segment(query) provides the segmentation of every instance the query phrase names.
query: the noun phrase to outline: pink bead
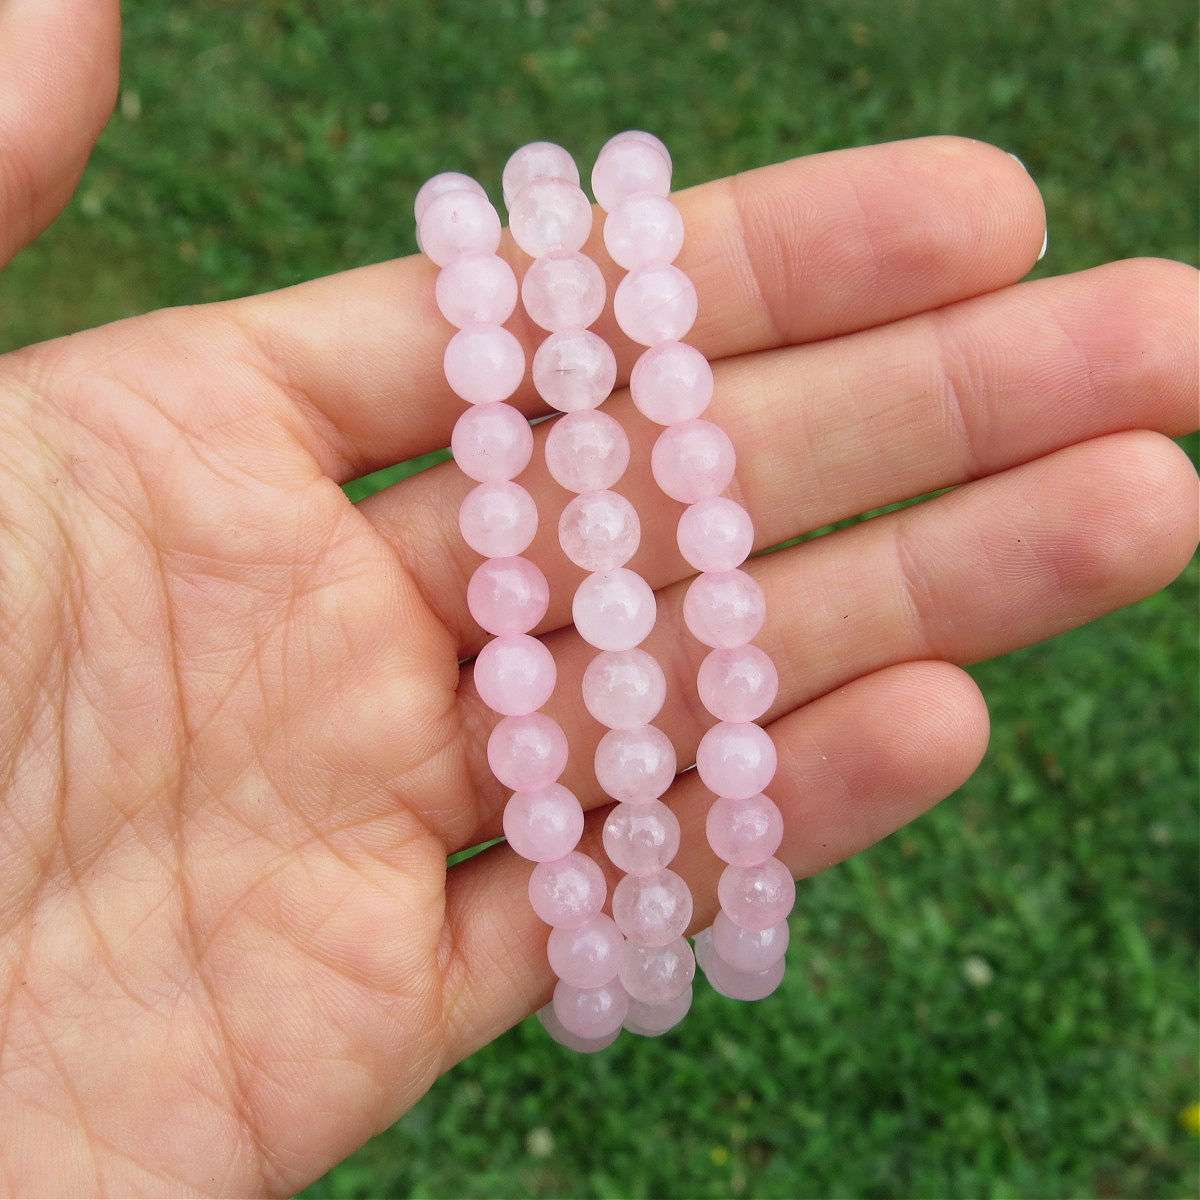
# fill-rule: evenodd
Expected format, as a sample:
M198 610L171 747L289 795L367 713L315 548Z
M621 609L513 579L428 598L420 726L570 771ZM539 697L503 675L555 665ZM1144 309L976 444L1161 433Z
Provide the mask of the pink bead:
M731 967L740 972L757 973L772 967L785 956L790 936L787 920L761 930L748 930L736 925L722 910L715 919L711 931L713 947L719 956Z
M526 272L521 285L521 296L526 311L535 324L550 332L587 328L598 318L604 307L606 291L602 273L591 259L577 252L551 254L535 259Z
M581 804L570 790L557 783L540 790L514 793L507 802L503 815L503 832L510 846L521 857L534 862L550 861L561 858L576 848L584 827L584 816Z
M639 649L601 653L593 658L586 669L582 681L582 694L585 707L596 720L609 728L630 728L650 724L659 713L666 698L666 680L662 668L651 655Z
M601 148L601 154L612 145L627 141L641 142L651 146L659 151L666 160L669 167L672 163L671 155L665 143L654 134L644 131L635 129L620 132L609 139Z
M645 192L629 196L607 215L603 229L603 238L611 258L628 271L649 266L662 266L673 262L682 247L684 239L683 219L677 208L668 198Z
M718 896L721 908L733 923L751 931L763 930L785 920L793 908L795 900L795 883L790 871L778 859L770 858L763 862L747 867L729 865L722 873L718 882Z
M680 517L677 529L677 542L681 553L687 562L699 571L728 571L739 567L748 556L753 546L754 532L750 516L742 506L727 497L716 496L691 505Z
M697 749L696 760L697 770L704 785L718 796L739 799L749 798L767 787L774 775L777 765L776 750L770 736L755 724L723 722L706 731Z
M556 976L575 988L589 988L602 986L616 978L624 938L611 918L601 913L577 929L554 928L549 935L547 950L549 964Z
M781 958L773 965L760 972L750 973L737 971L716 952L711 932L706 930L695 938L695 952L697 961L713 989L728 998L744 1001L756 1001L766 998L777 989L785 975L785 961Z
M588 239L592 223L592 207L582 190L575 184L559 179L545 177L530 182L514 199L509 208L509 226L516 244L530 257L539 257L550 253L578 251Z
M660 1004L650 1004L630 999L629 1009L623 1027L629 1032L646 1037L660 1036L679 1024L690 1010L693 998L693 990L690 984L684 991L672 999Z
M671 870L667 869L656 874L643 876L625 875L614 889L612 905L614 919L626 938L638 945L651 946L665 945L685 933L692 916L693 905L691 893L684 881Z
M637 550L640 540L640 524L636 510L625 497L609 490L579 494L564 509L559 520L559 539L561 548L572 562L589 572L611 570L624 565Z
M661 150L640 140L626 139L613 139L602 149L595 162L591 176L592 189L598 204L607 212L611 212L624 200L635 193L649 192L662 197L669 194L671 183L671 165L669 157Z
M579 585L572 606L573 619L578 633L587 642L598 649L620 651L632 649L645 639L653 627L656 616L655 594L640 576L625 567L611 571L590 575Z
M670 808L658 799L618 803L607 816L602 833L603 846L611 862L624 873L635 875L657 874L673 860L679 849L681 832L678 819Z
M707 839L715 854L726 863L741 866L752 866L771 858L781 844L784 828L782 816L778 808L768 797L760 793L746 799L718 798L708 811L706 822Z
M538 863L531 873L528 888L530 903L540 919L554 928L576 929L585 925L599 914L603 906L607 890L603 872L593 860L578 851L574 851L559 859Z
M487 196L484 189L473 177L457 172L443 172L432 177L421 186L414 199L414 218L419 225L430 203L439 196L451 191L467 190L472 191L481 196Z
M475 570L467 586L467 604L472 617L486 632L496 635L527 633L541 621L547 611L549 595L548 582L540 569L526 559L519 557L488 558Z
M456 259L469 254L494 254L500 243L501 226L498 214L485 195L472 190L463 189L447 191L433 199L424 210L419 226L419 236L423 252L438 265L444 267Z
M726 434L717 426L705 420L689 420L670 426L659 435L652 450L651 461L652 473L661 490L675 500L689 504L716 496L728 487L733 478L736 466L736 455L732 444Z
M461 414L452 431L451 448L455 462L468 477L483 482L510 480L523 471L532 456L533 440L528 422L517 410L503 403L473 405Z
M619 1030L597 1039L587 1039L579 1038L567 1032L554 1012L552 1002L539 1009L536 1015L546 1032L555 1042L572 1051L588 1054L599 1052L611 1046L617 1039Z
M690 988L695 972L695 960L691 946L682 936L662 946L648 947L627 943L623 946L619 961L618 978L631 999L653 1004L660 1004L670 1001Z
M532 365L532 376L535 387L542 399L552 407L566 413L595 408L611 394L616 379L617 367L614 353L603 339L589 330L579 329L553 334L545 339L535 353Z
M745 645L732 649L712 650L701 663L697 677L697 688L701 701L709 712L720 721L740 723L756 721L769 711L778 694L778 673L770 657L757 646Z
M759 584L743 570L706 572L696 577L689 586L684 599L683 610L684 622L693 635L704 644L716 648L731 649L747 644L759 633L765 619L766 609L765 597Z
M436 280L435 291L437 305L448 322L459 328L474 325L502 325L514 312L518 294L516 277L509 264L496 254L471 254L456 259L441 269Z
M584 989L575 988L560 979L555 988L552 1001L555 1013L565 1030L574 1036L590 1040L599 1039L619 1031L628 1010L629 998L622 986L615 981L594 988Z
M603 736L596 749L594 767L598 783L607 794L618 801L628 801L656 799L664 793L675 778L677 766L675 750L669 738L652 724L629 729L613 729Z
M568 151L553 143L542 141L527 144L516 150L508 159L502 172L502 191L506 205L510 210L517 197L529 183L538 178L555 178L578 186L580 177L577 166Z
M654 346L663 342L680 340L692 327L698 314L698 297L689 277L673 265L639 268L625 276L618 285L614 294L614 315L621 330L634 341L645 346Z
M478 654L473 669L474 682L480 697L492 710L506 716L525 716L542 707L552 694L556 680L556 668L553 655L543 643L527 635L520 634L496 637L485 645Z
M467 544L485 557L506 558L519 554L528 547L536 533L538 525L538 513L535 503L525 488L510 481L480 484L464 497L459 512L460 531Z
M554 783L565 768L568 756L568 746L565 734L557 722L543 713L534 713L524 716L506 717L497 724L487 742L487 758L493 774L500 783L514 792L543 790Z
M570 413L552 423L545 446L546 463L552 477L565 489L578 493L608 489L621 478L629 462L630 448L627 436L619 423L607 413L593 410Z
M637 408L649 419L659 424L670 425L697 418L706 410L713 396L714 378L711 366L705 356L693 347L679 341L667 341L651 347L642 353L632 369L630 380L631 396Z
M461 329L448 341L443 360L444 373L448 384L454 393L471 404L486 405L503 401L514 393L522 381L525 367L524 351L514 335L499 325L475 325Z

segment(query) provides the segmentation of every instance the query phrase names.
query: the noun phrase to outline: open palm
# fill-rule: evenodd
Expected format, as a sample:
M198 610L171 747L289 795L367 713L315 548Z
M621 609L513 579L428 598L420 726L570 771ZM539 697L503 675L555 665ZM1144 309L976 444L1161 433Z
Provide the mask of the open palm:
M432 303L433 266L410 258L229 304L162 312L10 354L0 361L0 1182L5 1194L287 1194L319 1174L418 1099L439 1073L545 1001L544 931L523 900L528 868L501 845L447 872L446 855L497 835L503 797L482 754L491 718L460 668L483 640L464 607L465 582L476 561L457 534L457 503L470 485L448 464L351 506L338 483L444 445L460 406L441 380L441 351L449 333ZM1196 533L1194 475L1171 440L1195 420L1196 278L1186 266L1144 260L1021 285L1041 246L1045 219L1035 185L1012 157L981 143L939 138L818 156L698 188L679 197L689 234L681 265L697 283L703 313L691 340L716 361L715 417L733 436L742 468L734 490L754 515L762 548L873 508L958 484L952 493L754 561L771 613L760 642L781 666L781 694L769 718L782 760L774 790L790 829L781 856L807 876L879 839L958 787L987 744L986 709L961 665L1054 634L1163 587L1188 560ZM0 140L0 262L46 223L69 195L115 87L115 6L78 0L57 6L15 4L0 12L0 101L8 123ZM705 723L691 683L702 648L677 635L685 567L674 545L675 506L662 504L647 469L652 428L619 391L609 404L630 430L635 459L625 489L643 513L643 547L632 564L659 589L659 627L647 646L668 668L672 695L660 722L687 763ZM550 710L573 739L567 782L593 812L585 839L595 842L603 802L589 769L599 732L578 698L587 649L569 626L569 598L580 574L558 552L553 533L565 499L535 458L526 482L543 516L531 556L550 577L553 600L542 630L560 665ZM685 829L679 868L695 889L698 926L712 916L717 868L700 832L707 798L690 773L668 795ZM603 328L626 372L635 353L606 315ZM537 332L513 323L531 350Z

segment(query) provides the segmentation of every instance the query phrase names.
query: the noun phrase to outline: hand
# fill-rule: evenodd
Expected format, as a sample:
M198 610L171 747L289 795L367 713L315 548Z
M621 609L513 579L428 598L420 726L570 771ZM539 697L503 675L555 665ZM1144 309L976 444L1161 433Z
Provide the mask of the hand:
M398 1116L445 1070L546 1000L545 933L523 897L528 868L501 845L447 872L446 855L497 835L503 799L482 757L490 718L458 664L482 643L462 599L476 557L460 543L455 514L468 482L445 464L352 507L337 484L444 445L461 404L444 387L439 359L449 332L432 305L433 266L411 258L228 304L152 314L0 358L0 676L6 696L0 723L0 1186L6 1194L290 1194ZM782 761L773 793L787 813L785 859L803 877L880 839L958 787L981 760L988 716L960 666L1050 636L1164 587L1189 559L1196 535L1194 475L1170 439L1195 420L1196 277L1182 265L1144 260L1021 285L1043 242L1044 214L1035 184L1011 157L987 145L945 137L816 156L695 189L680 197L689 235L681 264L697 282L703 313L691 339L718 363L715 414L739 448L737 494L753 511L762 547L875 507L959 484L951 494L753 562L771 610L761 642L781 666L782 692L770 718ZM78 0L57 6L12 6L0 16L0 112L17 112L0 145L0 231L0 259L46 223L68 195L115 88L115 6ZM646 467L651 429L620 392L610 404L632 433L635 465L624 487L643 513L643 547L633 564L660 589L660 624L648 647L668 666L672 697L660 721L687 763L705 720L690 699L700 647L677 635L683 565L673 545L674 507L659 499ZM595 845L600 804L589 764L599 730L579 704L578 680L589 652L569 627L569 596L578 577L553 544L564 499L536 457L526 477L543 517L532 556L551 577L553 604L542 629L560 665L552 711L573 738L568 783L593 811L585 840ZM698 927L712 917L717 865L702 843L703 792L688 774L668 794L685 828L680 868L695 889ZM635 350L606 323L626 373Z

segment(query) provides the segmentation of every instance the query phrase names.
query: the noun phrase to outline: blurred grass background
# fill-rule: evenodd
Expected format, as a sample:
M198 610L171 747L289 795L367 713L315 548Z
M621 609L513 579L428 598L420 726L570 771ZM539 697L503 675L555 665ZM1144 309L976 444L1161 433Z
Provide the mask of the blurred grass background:
M789 979L773 1001L742 1008L699 987L693 1016L666 1040L627 1039L594 1059L563 1055L528 1022L450 1073L412 1113L310 1189L312 1197L1142 1197L1198 1194L1196 570L1167 591L1084 630L976 669L994 712L993 748L977 777L935 814L800 889ZM509 151L533 137L562 141L586 164L607 135L630 125L659 131L673 147L679 186L797 154L937 131L977 135L1020 154L1041 186L1049 208L1050 249L1039 273L1058 273L1137 253L1196 258L1196 12L1187 0L978 0L974 2L577 0L308 0L137 0L127 5L125 84L118 108L69 212L0 278L0 349L165 304L231 297L411 251L411 196L426 175L457 167L494 182Z

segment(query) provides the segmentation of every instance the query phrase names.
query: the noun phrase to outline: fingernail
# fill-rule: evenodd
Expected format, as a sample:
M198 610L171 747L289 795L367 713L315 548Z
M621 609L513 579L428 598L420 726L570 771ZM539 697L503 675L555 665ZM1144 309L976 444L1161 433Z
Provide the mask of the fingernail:
M1048 228L1044 233L1042 245L1036 260L1038 262L1042 261L1046 254L1048 249ZM1032 174L1029 170L1024 161L1017 155L1011 152L1006 152L1018 163L1032 179Z
M1036 261L1040 262L1046 255L1048 247L1048 230L1044 233L1043 242Z

